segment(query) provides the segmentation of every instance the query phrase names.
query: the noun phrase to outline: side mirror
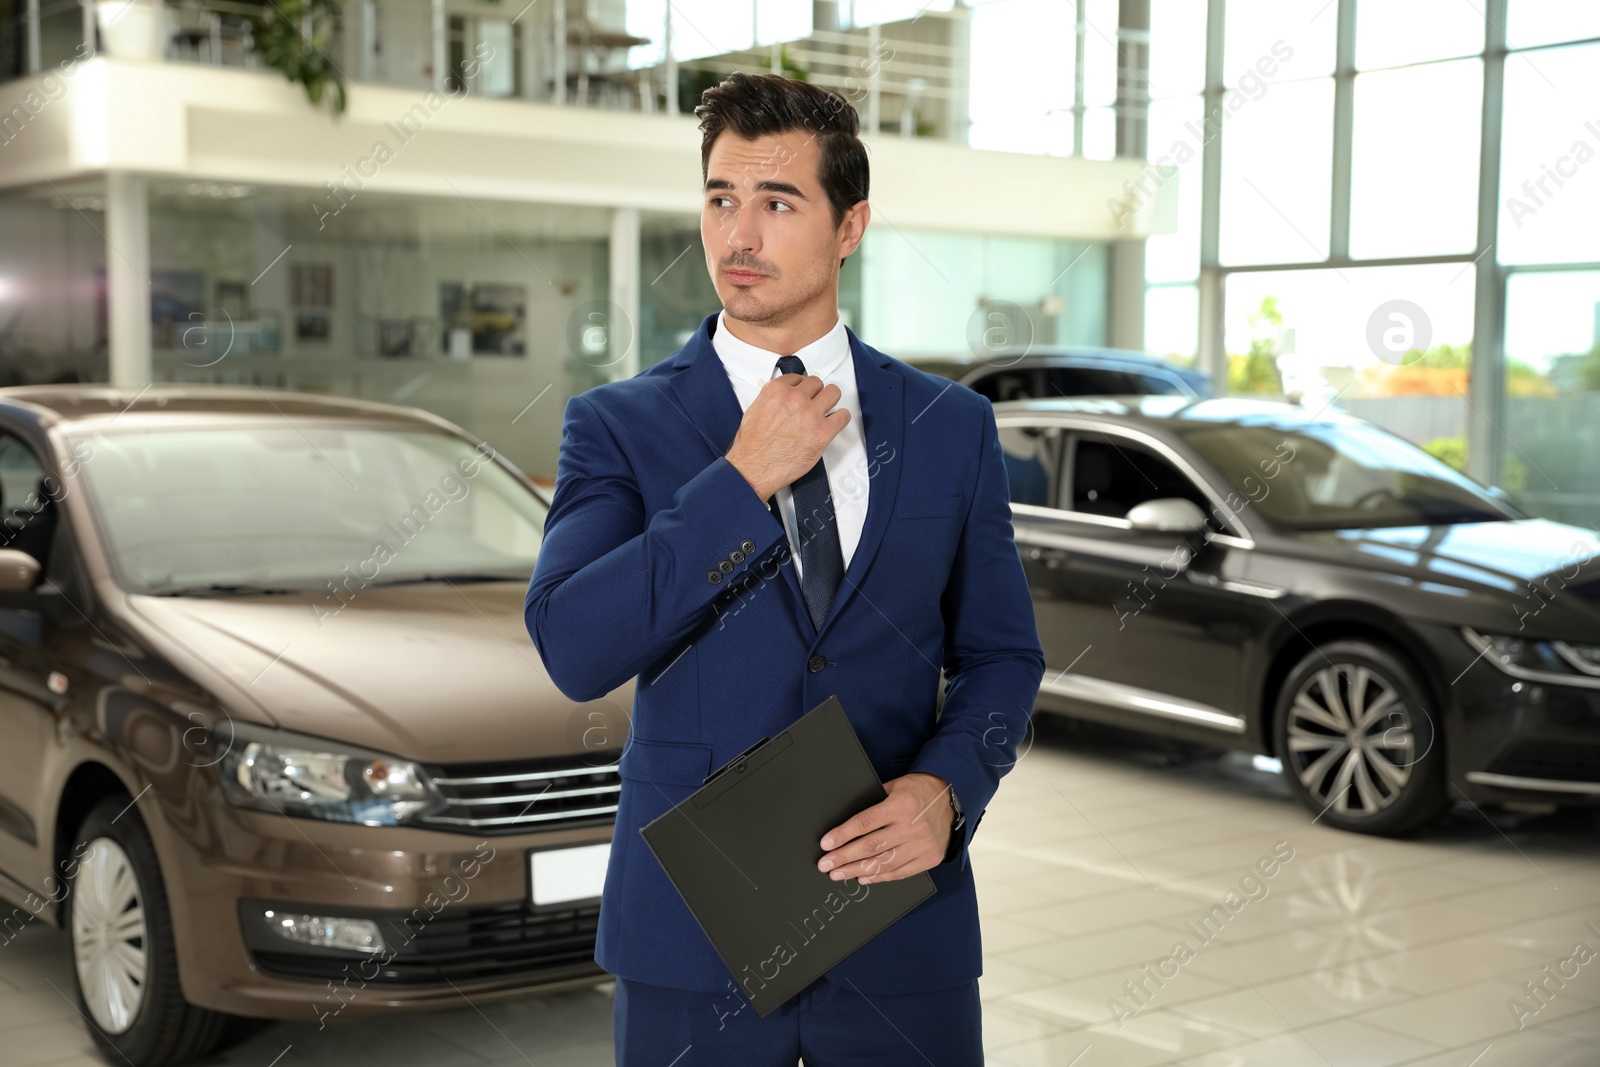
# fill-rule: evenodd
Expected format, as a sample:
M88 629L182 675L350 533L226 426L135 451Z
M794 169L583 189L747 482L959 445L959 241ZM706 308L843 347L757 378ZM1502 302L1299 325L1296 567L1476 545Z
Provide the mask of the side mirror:
M0 592L25 592L33 589L39 582L41 570L39 562L31 555L16 549L0 549Z
M1161 498L1144 502L1132 508L1125 515L1132 528L1139 531L1194 533L1205 531L1206 517L1203 511L1191 501L1183 498Z

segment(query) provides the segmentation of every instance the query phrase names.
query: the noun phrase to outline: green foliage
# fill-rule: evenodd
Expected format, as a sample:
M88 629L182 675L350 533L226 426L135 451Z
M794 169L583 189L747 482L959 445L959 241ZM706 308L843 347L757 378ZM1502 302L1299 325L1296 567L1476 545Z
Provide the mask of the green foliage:
M1400 365L1441 369L1470 369L1471 361L1471 344L1460 345L1440 344L1420 353L1413 349L1400 361Z
M1282 394L1284 390L1282 379L1276 364L1275 351L1278 329L1284 321L1276 297L1269 295L1263 298L1257 310L1246 315L1254 335L1247 355L1228 355L1228 392L1234 394ZM1271 330L1262 330L1263 325L1270 326Z
M1587 391L1600 391L1600 342L1585 356L1580 366L1580 379L1581 387Z
M335 114L341 114L346 108L347 92L344 77L330 56L333 46L333 36L341 15L340 0L263 0L254 19L252 48L265 64L277 70L291 81L302 85L310 102L319 106L325 100ZM309 35L304 31L309 23Z
M1426 452L1460 472L1467 473L1468 449L1466 438L1462 436L1435 438L1422 446ZM1509 492L1520 492L1526 490L1528 482L1528 466L1515 452L1508 452L1502 458L1502 477L1500 481L1501 488Z
M1465 473L1467 468L1467 443L1464 436L1435 438L1422 446L1426 452L1460 472Z

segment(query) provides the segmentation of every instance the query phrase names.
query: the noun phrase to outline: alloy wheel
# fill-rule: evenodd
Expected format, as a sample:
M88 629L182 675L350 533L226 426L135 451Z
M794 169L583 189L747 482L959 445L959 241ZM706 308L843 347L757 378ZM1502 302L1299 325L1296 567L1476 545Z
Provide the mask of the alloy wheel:
M128 854L110 837L98 837L84 853L74 884L71 911L71 933L79 983L88 1009L97 1026L112 1034L127 1032L136 1018L147 986L147 928L138 880Z
M1301 684L1288 711L1289 766L1319 808L1359 818L1383 812L1401 796L1416 761L1416 738L1409 710L1396 684L1366 665L1341 662L1316 671Z

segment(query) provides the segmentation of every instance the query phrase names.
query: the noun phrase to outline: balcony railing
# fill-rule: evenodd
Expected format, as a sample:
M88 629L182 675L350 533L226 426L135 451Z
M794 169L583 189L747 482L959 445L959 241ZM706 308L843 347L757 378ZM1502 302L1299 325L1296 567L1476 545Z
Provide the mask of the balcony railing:
M685 14L683 3L658 0L567 0L558 3L504 0L504 12L485 13L480 4L467 9L455 0L346 0L327 55L349 82L575 106L670 113L691 111L702 90L735 70L782 72L836 90L858 109L864 132L966 140L969 35L967 10L913 12L901 21L862 26L847 25L852 3L803 3L809 17L779 29L785 40L760 31L774 22L764 0L751 4L751 23L732 29L724 12ZM10 0L18 16L0 22L0 80L44 72L96 42L93 0ZM251 48L252 20L263 7L238 0L180 0L166 4L165 60L254 70L264 66ZM720 51L708 41L707 31L730 47ZM783 17L793 18L797 0L787 0Z

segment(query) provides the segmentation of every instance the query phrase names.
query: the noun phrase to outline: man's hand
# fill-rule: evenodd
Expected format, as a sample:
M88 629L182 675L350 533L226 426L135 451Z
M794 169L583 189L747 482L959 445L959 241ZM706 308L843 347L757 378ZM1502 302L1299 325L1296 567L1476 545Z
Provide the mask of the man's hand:
M854 877L862 884L903 879L943 863L955 815L948 796L949 786L945 779L919 771L884 782L888 797L827 832L819 843L826 852L817 865L835 880Z
M851 417L847 407L830 412L843 395L838 385L826 385L814 375L783 374L764 383L742 418L741 425L725 458L744 476L765 503L783 486L790 484L810 470Z

